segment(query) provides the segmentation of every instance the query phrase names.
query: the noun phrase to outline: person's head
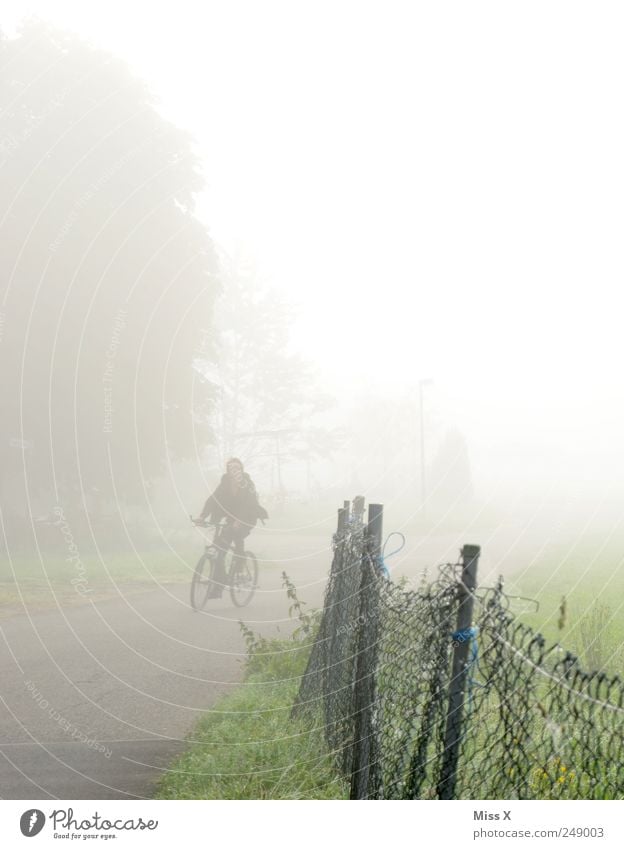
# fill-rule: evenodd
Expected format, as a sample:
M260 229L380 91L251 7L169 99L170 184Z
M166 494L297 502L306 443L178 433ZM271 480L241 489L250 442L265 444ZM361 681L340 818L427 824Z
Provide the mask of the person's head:
M232 457L228 460L226 464L226 472L229 477L239 482L242 480L244 470L243 463L237 458Z

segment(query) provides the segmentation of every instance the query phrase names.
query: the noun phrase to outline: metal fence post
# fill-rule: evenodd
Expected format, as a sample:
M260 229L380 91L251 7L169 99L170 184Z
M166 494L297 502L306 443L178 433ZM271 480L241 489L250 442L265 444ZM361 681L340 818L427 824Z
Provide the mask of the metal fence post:
M368 511L367 536L369 541L369 551L375 559L380 555L383 530L383 505L379 504L369 504Z
M438 793L439 799L454 799L461 742L465 684L467 675L470 638L455 640L453 656L443 757ZM475 545L465 545L462 549L462 576L459 588L459 604L457 618L457 633L471 627L473 614L473 594L477 584L477 569L480 552L480 547ZM450 639L450 635L441 635L441 639Z
M365 500L364 496L356 496L353 500L353 518L357 524L363 523L363 517L365 506Z
M353 712L355 720L350 795L350 799L366 799L371 797L372 776L376 768L377 756L373 715L376 692L375 680L377 657L378 626L377 617L377 601L374 596L377 579L376 558L380 555L383 526L383 504L370 504L368 510L368 521L364 546L360 591L358 648L353 695Z

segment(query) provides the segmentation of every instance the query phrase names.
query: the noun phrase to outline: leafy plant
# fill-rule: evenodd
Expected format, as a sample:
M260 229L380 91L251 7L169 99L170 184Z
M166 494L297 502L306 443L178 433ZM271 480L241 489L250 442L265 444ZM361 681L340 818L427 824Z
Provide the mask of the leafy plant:
M239 627L246 645L248 657L261 653L266 649L267 640L265 638L254 631L240 619L239 622Z
M281 675L289 676L295 670L298 675L303 674L309 651L317 630L321 612L317 610L305 611L306 603L298 598L296 588L285 572L282 572L282 585L286 590L289 601L289 616L298 620L299 624L292 632L289 639L275 638L270 639L257 633L240 619L239 625L247 650L247 676L253 675L261 669L276 680L280 680Z
M603 671L611 659L612 653L609 646L607 636L614 613L608 605L596 602L579 621L578 626L581 646L580 651L588 668L593 671Z
M299 599L297 594L296 587L290 579L285 570L282 574L282 586L286 589L287 597L291 603L289 607L289 616L292 618L297 618L300 624L298 628L293 631L292 638L297 639L302 636L308 638L312 636L320 618L320 611L314 609L307 613L303 607L308 605Z

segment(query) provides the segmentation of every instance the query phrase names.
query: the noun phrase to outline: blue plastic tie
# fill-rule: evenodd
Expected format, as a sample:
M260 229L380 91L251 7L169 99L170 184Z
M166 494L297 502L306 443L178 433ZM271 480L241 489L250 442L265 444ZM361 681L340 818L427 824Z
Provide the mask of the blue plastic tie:
M484 686L475 681L475 676L479 665L477 636L478 634L478 627L472 626L467 628L458 630L451 634L452 641L463 643L470 639L471 643L471 658L466 668L468 672L468 711L471 712L472 706L473 688Z
M384 557L380 553L376 558L377 565L380 571L385 578L390 578L390 573L385 563Z
M478 633L478 629L476 626L474 626L456 631L451 634L451 640L463 643L467 640L472 638L476 639Z
M401 551L405 544L405 536L399 532L393 532L386 537L381 553L376 558L377 565L380 571L385 578L390 578L390 572L386 564L385 560L395 555ZM385 550L389 540L395 535L399 536L403 539L401 545L389 554L385 555Z

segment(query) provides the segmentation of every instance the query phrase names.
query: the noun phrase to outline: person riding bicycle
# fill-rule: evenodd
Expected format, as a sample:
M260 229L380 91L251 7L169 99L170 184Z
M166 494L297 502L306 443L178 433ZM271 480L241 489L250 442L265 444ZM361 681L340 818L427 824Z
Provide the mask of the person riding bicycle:
M207 499L199 518L204 522L209 516L211 521L216 523L225 518L225 522L215 542L219 552L216 560L212 586L209 597L221 597L226 578L224 565L226 553L234 542L235 556L244 557L244 541L259 519L263 520L268 519L268 513L259 503L255 486L251 478L244 470L243 463L237 458L230 458L226 464L226 471L216 489Z

